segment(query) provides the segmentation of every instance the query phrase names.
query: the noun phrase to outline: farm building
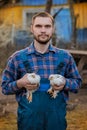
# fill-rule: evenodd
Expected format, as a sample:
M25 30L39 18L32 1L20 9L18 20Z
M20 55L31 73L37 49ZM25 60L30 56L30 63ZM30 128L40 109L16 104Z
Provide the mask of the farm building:
M2 2L5 0L1 0L0 3L0 24L12 27L12 37L20 37L24 34L24 35L28 35L29 33L29 38L31 43L32 37L30 31L30 29L31 19L34 14L41 11L44 11L46 7L47 0L41 1L43 0L10 0L7 2ZM59 8L62 8L60 12L56 15L55 22L56 29L55 31L56 37L55 35L56 42L57 47L58 45L62 48L66 48L70 45L73 33L72 21L72 17L71 10L70 0L54 0L52 1L51 14L53 15L61 9ZM77 49L79 47L82 49L86 49L87 45L87 23L86 19L87 11L87 2L84 1L86 0L80 1L82 0L73 0L73 6L74 18L76 18L75 31L75 41L77 45L76 44ZM27 34L26 31L30 32ZM23 40L20 39L22 43ZM17 42L17 38L16 38L16 42ZM28 38L28 36L27 36L27 40Z

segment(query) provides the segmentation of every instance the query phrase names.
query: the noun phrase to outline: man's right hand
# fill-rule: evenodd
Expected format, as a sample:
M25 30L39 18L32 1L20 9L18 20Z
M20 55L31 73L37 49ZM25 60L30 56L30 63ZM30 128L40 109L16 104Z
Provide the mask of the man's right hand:
M36 90L34 89L38 88L38 84L31 84L28 79L27 77L28 73L24 75L21 79L17 80L17 84L18 88L23 88L23 87L29 90Z

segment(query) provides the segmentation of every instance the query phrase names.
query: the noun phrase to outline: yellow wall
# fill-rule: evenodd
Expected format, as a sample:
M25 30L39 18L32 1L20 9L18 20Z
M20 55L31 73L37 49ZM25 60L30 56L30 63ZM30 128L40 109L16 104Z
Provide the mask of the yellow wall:
M14 7L9 7L1 8L0 11L0 23L3 22L5 24L13 24L18 25L22 24L23 18L23 10L26 9L30 8L28 9L32 8L30 9L35 8L37 9L39 7L35 7L23 6L16 6Z
M19 24L21 20L22 15L21 17L22 13L20 12L22 11L22 7L9 7L7 8L2 8L0 11L0 16L1 16L0 20L3 21L4 21L5 24L13 24L11 23Z
M38 7L36 6L32 7L28 6L16 6L14 7L9 7L1 8L0 11L0 23L3 22L6 24L6 23L9 24L14 24L20 26L18 25L22 25L23 21L23 11L24 9L37 8L35 9L39 8L37 9L42 8L44 7L42 6ZM74 7L75 14L79 14L79 17L77 23L77 28L87 28L87 3L84 3L80 4L75 4Z
M87 3L81 3L83 4L78 4L74 5L74 8L75 14L79 14L79 16L77 22L77 28L87 28Z

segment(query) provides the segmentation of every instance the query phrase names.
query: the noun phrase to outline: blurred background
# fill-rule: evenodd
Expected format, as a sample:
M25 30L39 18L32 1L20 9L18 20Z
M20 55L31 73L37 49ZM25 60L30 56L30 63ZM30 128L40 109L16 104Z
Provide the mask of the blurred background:
M67 113L68 126L67 130L87 130L87 116L86 118L87 112L87 0L7 0L0 0L0 84L1 82L1 78L3 70L4 69L7 62L8 57L14 52L18 50L26 47L30 45L33 39L32 33L30 31L31 20L32 16L38 12L44 11L48 12L54 17L55 23L55 31L52 40L53 45L57 46L56 47L68 50L73 56L75 60L80 73L82 77L83 81L82 87L77 95L74 95L70 93L70 100L68 104ZM15 96L11 95L12 96L6 96L2 95L1 91L1 87L0 90L0 117L1 115L0 122L0 130L15 130L17 129L16 122L17 104L15 100Z

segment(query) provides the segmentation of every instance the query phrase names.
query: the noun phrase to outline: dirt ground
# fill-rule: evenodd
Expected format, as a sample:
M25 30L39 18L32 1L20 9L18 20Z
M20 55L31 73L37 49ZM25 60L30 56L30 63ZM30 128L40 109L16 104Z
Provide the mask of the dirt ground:
M87 85L84 86L86 87L81 88L79 91L79 93L75 95L76 94L70 94L70 101L68 101L72 104L76 104L75 109L74 109L71 111L68 110L67 112L67 116L68 128L67 130L87 130Z

